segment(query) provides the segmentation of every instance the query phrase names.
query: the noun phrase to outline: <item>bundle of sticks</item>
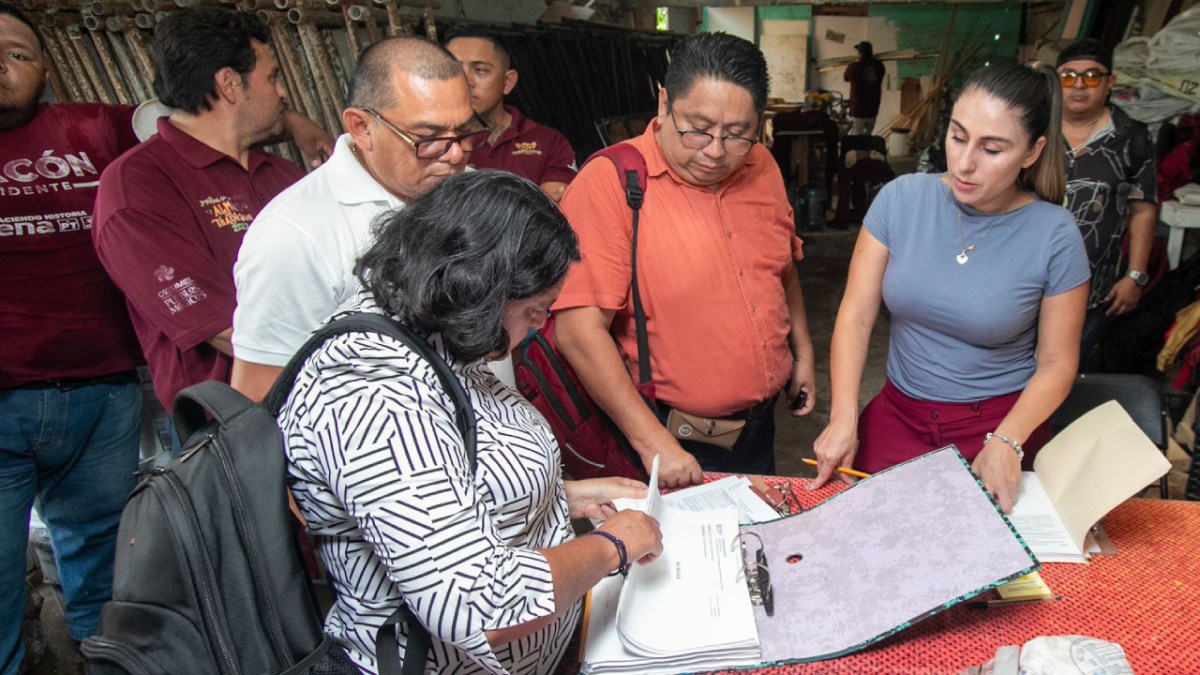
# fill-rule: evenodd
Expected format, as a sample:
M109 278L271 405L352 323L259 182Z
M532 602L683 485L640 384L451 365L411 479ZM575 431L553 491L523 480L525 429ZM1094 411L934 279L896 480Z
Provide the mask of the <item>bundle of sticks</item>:
M915 105L899 114L887 125L882 135L887 138L894 130L908 130L910 134L909 142L913 147L924 148L931 145L938 130L938 120L944 106L948 85L973 62L984 43L980 41L961 44L955 48L954 41L958 5L952 5L941 47L937 54L931 85ZM977 31L975 24L979 18L977 14L964 35L990 34L989 31Z

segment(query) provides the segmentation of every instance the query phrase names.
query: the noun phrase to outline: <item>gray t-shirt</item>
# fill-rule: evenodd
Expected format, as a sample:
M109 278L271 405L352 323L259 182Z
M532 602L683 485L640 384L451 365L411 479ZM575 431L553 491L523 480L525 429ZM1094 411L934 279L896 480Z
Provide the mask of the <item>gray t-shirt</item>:
M1087 282L1090 274L1085 246L1069 211L1041 200L1003 214L985 214L958 204L948 186L935 174L909 174L888 183L873 202L864 222L868 232L888 248L889 258L883 281L883 299L892 316L887 377L904 393L916 399L949 402L978 401L1024 389L1036 367L1035 349L1039 308L1043 297L1060 294ZM975 245L964 265L955 260L965 246Z

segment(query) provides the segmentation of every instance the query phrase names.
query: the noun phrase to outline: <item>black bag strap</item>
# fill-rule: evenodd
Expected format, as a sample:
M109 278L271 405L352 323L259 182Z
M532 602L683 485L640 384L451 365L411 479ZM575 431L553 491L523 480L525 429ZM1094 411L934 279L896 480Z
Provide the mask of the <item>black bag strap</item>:
M389 336L402 342L432 366L444 389L454 401L456 425L462 435L471 471L475 471L477 464L475 417L467 393L446 362L427 341L402 324L380 314L371 312L355 312L331 322L312 335L286 365L264 400L264 404L273 415L278 415L293 387L296 377L310 356L330 338L348 333L371 332ZM379 675L420 675L424 673L432 639L428 631L415 617L407 605L403 604L379 629L376 636L376 656ZM407 624L409 634L402 669L399 662L397 630L399 624Z
M648 173L644 156L636 147L629 143L624 142L601 149L593 154L589 160L601 156L608 158L614 165L624 188L627 203L632 211L631 266L631 286L638 351L639 373L639 384L645 384L651 381L650 351L645 313L640 293L640 289L637 257L640 210L644 201Z
M432 646L430 634L416 619L407 605L403 603L379 628L376 634L376 664L379 675L423 675L426 671L426 657ZM397 630L398 626L406 622L410 628L403 665L399 664Z
M473 410L465 390L444 359L421 337L402 324L380 314L372 312L356 312L340 318L326 325L311 336L292 358L279 375L263 403L273 415L278 415L294 385L295 379L309 357L329 339L339 335L362 332L371 332L389 336L402 342L432 366L445 391L455 404L455 421L464 441L464 446L472 473L476 467L476 434Z

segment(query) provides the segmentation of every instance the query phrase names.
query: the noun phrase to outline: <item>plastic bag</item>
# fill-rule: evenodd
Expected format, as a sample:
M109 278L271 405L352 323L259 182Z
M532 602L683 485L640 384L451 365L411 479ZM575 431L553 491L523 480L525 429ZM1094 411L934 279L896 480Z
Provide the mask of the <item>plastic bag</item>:
M1171 21L1150 39L1148 56L1145 65L1149 70L1160 73L1184 74L1200 70L1200 4L1184 12Z

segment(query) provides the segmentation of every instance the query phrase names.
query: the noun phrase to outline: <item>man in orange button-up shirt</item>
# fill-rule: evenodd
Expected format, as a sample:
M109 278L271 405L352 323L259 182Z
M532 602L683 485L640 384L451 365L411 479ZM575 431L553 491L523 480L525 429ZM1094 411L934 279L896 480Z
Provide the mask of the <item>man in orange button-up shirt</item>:
M562 199L562 207L578 233L584 260L573 267L556 304L556 342L596 402L622 430L647 467L660 454L660 484L671 488L701 482L702 470L747 473L774 473L774 402L785 387L788 400L803 400L793 414L807 415L815 401L814 360L800 285L793 261L803 258L781 175L770 154L756 142L766 101L768 76L764 57L752 43L718 32L688 37L677 47L659 97L659 114L643 135L630 141L645 157L649 178L639 223L638 270L661 420L640 399L629 374L637 372L637 352L630 284L631 215L615 170L606 159L585 165ZM672 409L690 415L693 421L726 420L746 423L731 450L696 441L687 426L675 435L663 425Z

